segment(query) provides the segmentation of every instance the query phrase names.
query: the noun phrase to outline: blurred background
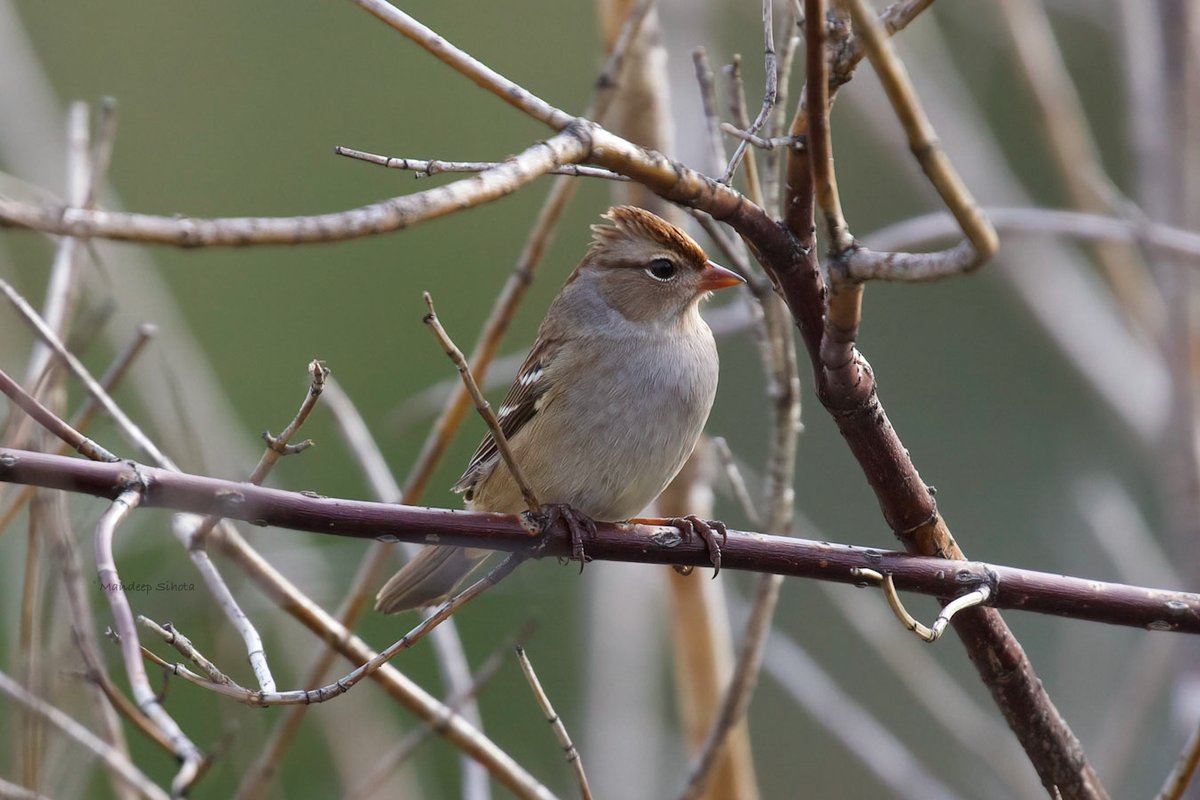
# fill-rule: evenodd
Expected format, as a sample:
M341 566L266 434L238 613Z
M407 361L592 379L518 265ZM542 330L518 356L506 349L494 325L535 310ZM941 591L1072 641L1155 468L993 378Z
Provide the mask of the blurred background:
M929 285L870 285L860 347L875 369L884 406L963 548L972 559L1167 588L1196 589L1195 263L1132 246L1103 255L1069 238L1004 231L1001 256L976 274ZM64 193L66 105L116 97L118 128L104 205L155 214L288 216L348 209L444 182L336 157L335 145L412 158L500 160L548 133L349 3L71 4L0 0L0 192L29 199ZM73 346L97 373L146 321L160 331L117 397L186 470L240 480L258 460L260 431L282 429L304 395L309 359L323 359L363 413L399 480L411 467L439 404L422 394L456 376L421 322L426 289L460 347L468 348L519 253L550 182L546 178L506 199L394 234L328 246L193 250L95 244ZM1049 26L1075 89L1095 158L1072 161L1115 217L1197 228L1200 208L1200 12L1183 2L1019 2L1033 17L968 0L936 5L896 40L944 146L983 206L1078 207L1017 51ZM1043 793L953 636L930 649L886 624L867 642L838 608L876 620L884 600L874 592L793 580L785 583L767 668L749 713L761 797L899 797L834 734L853 701L895 738L873 750L889 770L911 769L948 798L1040 797ZM470 663L478 664L531 617L540 622L527 651L581 751L597 797L672 797L686 768L671 673L664 569L595 563L583 573L548 562L530 564L456 617ZM1194 644L1175 636L1011 612L1006 617L1115 798L1156 792L1198 715ZM604 55L591 6L538 0L519 4L407 3L404 9L460 47L565 111L583 111ZM858 237L938 209L866 63L836 103L832 126L843 204ZM366 683L339 700L311 709L273 787L273 797L337 797L416 721ZM795 485L799 536L884 548L897 547L855 462L815 397L802 360L803 423ZM661 0L679 158L702 164L703 127L689 53L702 44L717 67L742 52L752 109L761 97L761 8L757 2ZM215 610L160 511L149 510L121 531L116 558L126 581L194 583L194 589L134 595L135 611L174 623L229 672L249 683L241 641ZM166 706L201 747L223 751L192 797L229 797L278 716L172 681ZM724 437L757 493L771 418L752 337L736 327L722 337L722 382L708 432ZM571 777L513 662L479 696L487 734L557 793L574 795ZM279 530L248 529L246 537L319 604L335 609L366 544ZM580 185L501 351L519 355L610 200L611 186L592 180ZM361 499L372 495L326 413L318 410L302 433L318 446L278 465L271 485ZM280 688L297 687L318 645L311 636L228 568L230 584L262 631ZM434 736L376 796L456 797L461 785L456 751ZM0 666L15 672L27 534L20 520L0 535ZM112 787L75 745L48 734L43 789L51 797L108 797ZM55 244L33 233L0 231L0 274L40 306ZM65 708L84 708L67 627L47 619L45 695ZM469 417L423 501L456 508L450 489L484 430ZM0 313L0 360L19 374L34 339L7 306ZM619 571L641 587L637 613L610 617L602 582ZM402 654L394 664L437 696L443 693L429 646ZM386 647L415 621L367 614L357 631L375 647ZM165 784L176 767L163 752L131 733L134 760ZM76 498L71 523L85 549L104 503ZM734 639L753 577L726 571L719 578L733 602ZM735 501L719 492L715 515L738 528L752 527ZM21 736L12 703L0 698L0 729L11 743ZM953 706L949 728L918 698L923 690ZM1146 71L1170 78L1156 98L1140 93ZM0 748L0 775L16 775L17 744ZM94 437L122 454L124 443L104 424ZM44 594L55 602L54 565L46 563ZM108 611L92 583L99 630ZM934 603L914 598L913 612L931 617Z

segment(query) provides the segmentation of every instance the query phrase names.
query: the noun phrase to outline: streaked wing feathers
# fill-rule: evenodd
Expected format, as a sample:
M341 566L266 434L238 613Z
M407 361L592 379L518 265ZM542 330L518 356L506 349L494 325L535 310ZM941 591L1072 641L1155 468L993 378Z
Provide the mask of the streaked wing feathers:
M518 433L541 409L539 402L549 388L549 383L545 378L545 369L559 349L559 343L554 340L540 340L527 357L496 413L500 427L506 439L511 442ZM465 499L470 502L475 485L493 469L499 456L495 439L489 431L476 450L463 474L451 489L456 492L464 493Z

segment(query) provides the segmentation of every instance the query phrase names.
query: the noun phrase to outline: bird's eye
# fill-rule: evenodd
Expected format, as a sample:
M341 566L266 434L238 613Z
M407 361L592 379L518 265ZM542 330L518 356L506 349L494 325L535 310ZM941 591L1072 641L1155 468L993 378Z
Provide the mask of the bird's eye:
M660 281L668 281L672 279L676 276L677 269L675 265L671 260L664 258L658 258L651 261L645 271L652 277Z

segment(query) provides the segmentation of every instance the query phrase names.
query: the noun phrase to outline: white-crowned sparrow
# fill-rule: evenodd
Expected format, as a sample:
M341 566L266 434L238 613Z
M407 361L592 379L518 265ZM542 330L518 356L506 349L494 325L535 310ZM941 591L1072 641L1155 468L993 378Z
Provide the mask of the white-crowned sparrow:
M552 303L538 331L536 341L496 415L536 498L571 516L570 509L597 521L624 521L643 510L676 475L692 451L708 417L717 387L718 357L712 333L698 312L699 302L713 290L742 283L740 276L709 261L700 246L684 232L644 209L618 205L603 215L614 224L592 226L594 238L589 250ZM490 552L486 550L428 546L386 583L377 596L376 608L388 614L441 601ZM527 508L489 433L455 486L471 509L518 514Z

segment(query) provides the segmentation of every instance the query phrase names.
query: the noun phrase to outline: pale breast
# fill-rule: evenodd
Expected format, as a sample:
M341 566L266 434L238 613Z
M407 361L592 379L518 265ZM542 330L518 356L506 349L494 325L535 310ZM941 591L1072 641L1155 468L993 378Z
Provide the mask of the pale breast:
M714 399L717 380L716 348L709 330L697 317L704 330L677 337L642 336L603 347L589 346L569 355L586 359L589 379L558 384L544 408L512 442L516 456L541 503L568 503L594 519L610 521L629 519L650 503L676 474L694 447L706 421ZM477 490L473 507L516 513L525 507L506 467L499 466Z

